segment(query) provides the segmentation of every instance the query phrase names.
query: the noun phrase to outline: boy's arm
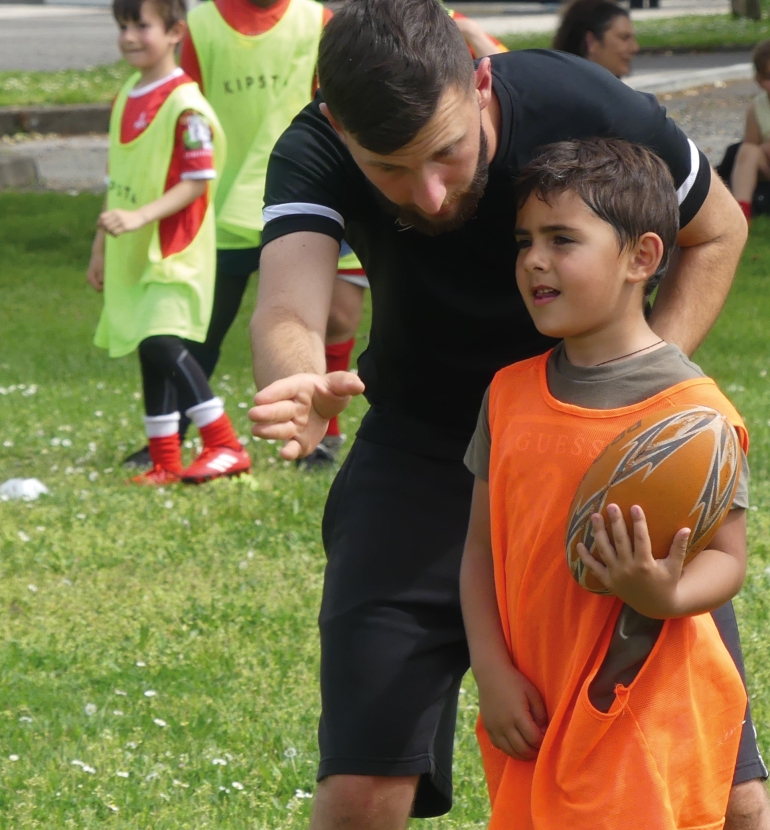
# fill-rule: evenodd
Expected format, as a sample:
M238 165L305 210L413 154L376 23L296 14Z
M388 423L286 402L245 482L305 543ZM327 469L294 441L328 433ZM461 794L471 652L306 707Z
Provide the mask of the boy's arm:
M96 232L92 245L91 256L86 277L88 283L97 291L103 291L104 285L105 236L104 231L98 226ZM103 212L107 205L106 197L103 206Z
M517 760L533 760L537 755L547 723L547 714L540 693L512 664L501 625L495 589L490 527L489 484L477 477L475 481L469 528L462 561L460 581L462 607L473 672L479 689L480 711L482 721L493 745Z
M675 536L667 558L655 560L652 556L646 520L640 506L632 506L633 542L629 537L624 518L617 505L609 505L607 509L611 527L607 529L601 514L593 514L592 519L597 548L601 561L594 558L583 545L578 545L581 559L596 577L616 596L645 616L660 619L690 616L715 610L737 594L744 580L746 567L746 526L745 509L733 508L712 540L710 547L699 554L683 569L683 565L690 533L689 529L682 529Z
M466 43L476 59L496 54L507 52L508 50L505 46L486 32L478 22L458 12L454 12L452 16Z
M98 227L116 237L124 233L137 230L148 224L168 217L179 212L205 193L207 188L207 180L191 180L187 179L181 181L169 189L158 199L136 210L132 211L117 209L102 213L98 220Z

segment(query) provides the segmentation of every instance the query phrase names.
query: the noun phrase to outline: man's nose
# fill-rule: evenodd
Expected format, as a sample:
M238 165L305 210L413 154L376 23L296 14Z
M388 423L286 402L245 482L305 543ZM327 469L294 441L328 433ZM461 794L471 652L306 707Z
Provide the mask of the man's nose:
M412 188L412 202L427 215L434 215L440 211L446 200L447 189L437 172L424 171L416 178Z

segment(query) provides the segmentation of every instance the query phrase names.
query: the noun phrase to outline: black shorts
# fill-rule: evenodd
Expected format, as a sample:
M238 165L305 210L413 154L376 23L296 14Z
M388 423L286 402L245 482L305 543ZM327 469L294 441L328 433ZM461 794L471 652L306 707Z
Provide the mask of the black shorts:
M469 663L459 600L459 571L469 514L473 477L461 462L429 458L359 439L354 444L330 491L323 522L323 537L328 559L320 617L322 714L319 727L320 761L318 780L330 775L421 776L412 815L424 818L447 813L452 803L452 757L458 690ZM736 768L735 783L768 776L756 744L754 726L747 712ZM732 605L714 613L721 634L742 673L743 664Z

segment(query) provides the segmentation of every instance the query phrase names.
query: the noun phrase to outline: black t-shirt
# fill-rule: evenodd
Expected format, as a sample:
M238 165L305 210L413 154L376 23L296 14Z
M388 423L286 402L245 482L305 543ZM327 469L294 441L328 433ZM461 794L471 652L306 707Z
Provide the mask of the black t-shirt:
M547 50L528 50L492 56L494 90L500 105L501 129L498 149L489 169L489 181L475 216L459 230L431 237L401 226L380 206L369 183L319 109L320 94L294 120L275 146L268 168L265 199L263 245L285 234L314 230L349 242L370 279L373 312L369 346L358 363L371 407L358 434L369 440L433 456L461 459L472 434L482 397L495 372L505 365L543 352L555 342L537 333L515 284L516 245L513 236L516 214L514 184L517 173L546 143L595 136L617 137L648 146L669 165L678 191L682 227L694 217L705 199L710 185L710 168L705 158L666 115L653 96L633 91L601 67L580 58Z

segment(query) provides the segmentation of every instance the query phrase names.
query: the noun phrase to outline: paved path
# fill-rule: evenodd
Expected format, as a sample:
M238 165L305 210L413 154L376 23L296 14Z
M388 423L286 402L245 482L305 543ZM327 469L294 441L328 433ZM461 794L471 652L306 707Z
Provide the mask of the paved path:
M675 94L663 94L659 96L671 115L706 154L713 165L719 162L727 145L741 139L746 109L755 93L754 83L743 81L716 88L712 85ZM36 160L43 185L52 190L86 190L101 191L104 187L104 174L106 169L107 139L103 136L79 136L67 138L48 138L24 141L17 144L0 143L0 150L30 156Z
M88 67L113 62L119 58L116 42L116 29L109 8L91 6L31 5L0 4L0 69L47 70ZM549 32L555 29L559 5L555 3L460 3L451 5L478 19L494 35L530 32ZM729 10L729 0L660 0L662 9L633 10L632 15L636 20L665 18L685 14L703 15L725 13Z

